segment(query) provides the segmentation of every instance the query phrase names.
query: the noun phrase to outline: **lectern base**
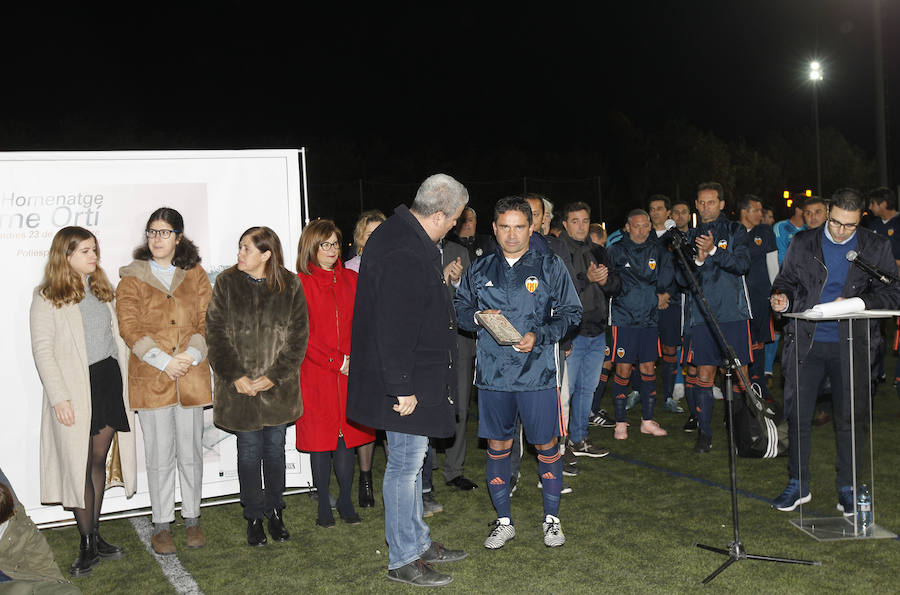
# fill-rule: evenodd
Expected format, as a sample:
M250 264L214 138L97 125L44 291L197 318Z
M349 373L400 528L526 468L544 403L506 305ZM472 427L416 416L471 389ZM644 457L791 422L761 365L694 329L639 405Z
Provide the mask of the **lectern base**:
M790 523L811 537L819 541L849 540L858 539L872 539L897 538L896 534L876 524L872 524L868 532L863 534L860 530L859 534L854 534L854 525L852 517L838 516L834 517L792 519Z

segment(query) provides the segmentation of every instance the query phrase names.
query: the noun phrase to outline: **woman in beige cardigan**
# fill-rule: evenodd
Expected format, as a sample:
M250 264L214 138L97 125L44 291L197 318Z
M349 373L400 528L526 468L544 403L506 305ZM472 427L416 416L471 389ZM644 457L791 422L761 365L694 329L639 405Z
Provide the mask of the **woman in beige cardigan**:
M52 242L43 281L34 294L30 315L32 347L35 363L44 389L41 436L41 500L45 503L59 503L73 511L81 537L78 557L69 570L73 577L88 574L101 558L115 559L123 556L123 548L106 543L99 535L98 522L105 488L107 455L114 438L118 439L121 469L112 471L123 480L129 498L135 491L134 439L131 431L133 416L130 412L125 385L127 349L120 338L113 303L113 289L99 264L99 252L95 235L82 227L66 227L57 232Z

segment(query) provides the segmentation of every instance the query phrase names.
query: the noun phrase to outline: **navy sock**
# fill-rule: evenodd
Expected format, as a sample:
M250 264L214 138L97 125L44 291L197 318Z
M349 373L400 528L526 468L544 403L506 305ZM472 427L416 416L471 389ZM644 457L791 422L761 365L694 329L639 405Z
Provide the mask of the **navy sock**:
M663 355L662 376L664 396L667 400L673 397L673 393L677 372L677 365L676 354L670 355Z
M617 373L614 378L614 399L615 421L618 422L625 422L627 416L626 412L627 390L629 379L620 377Z
M642 405L642 420L652 420L653 418L656 395L656 374L647 375L641 374L641 379L640 390Z
M696 374L688 374L685 380L685 397L688 407L688 411L691 416L696 417L697 415L697 404L695 395L696 383Z
M711 419L714 400L712 388L712 382L705 384L698 379L694 391L699 429L702 433L708 436L712 436L711 423Z
M542 484L542 490L544 514L558 517L559 504L562 485L562 461L558 444L547 450L537 450L538 469Z
M507 449L499 451L487 448L486 479L490 496L497 512L498 518L506 517L511 519L510 497L508 480L511 476L510 454L511 450Z
M600 380L594 393L591 411L597 414L601 409L601 402L603 394L604 394L609 377L609 370L602 368Z

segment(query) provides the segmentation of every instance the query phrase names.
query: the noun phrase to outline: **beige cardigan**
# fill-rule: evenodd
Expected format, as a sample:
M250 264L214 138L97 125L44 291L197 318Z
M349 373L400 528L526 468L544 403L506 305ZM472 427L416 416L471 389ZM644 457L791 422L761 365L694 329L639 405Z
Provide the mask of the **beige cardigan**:
M57 309L35 290L30 311L30 325L33 356L43 387L43 402L40 447L40 467L41 501L45 504L59 503L68 508L83 508L88 449L90 436L91 402L90 384L82 317L77 304L67 304ZM136 486L135 436L133 432L117 432L118 449L111 448L107 463L107 485L124 485L128 498L134 494ZM111 325L118 349L118 360L123 378L123 400L130 427L135 428L133 412L128 404L127 373L128 349L120 337L114 307L110 302ZM75 424L67 427L57 421L53 406L67 400L71 401L74 410ZM115 459L117 449L120 467Z

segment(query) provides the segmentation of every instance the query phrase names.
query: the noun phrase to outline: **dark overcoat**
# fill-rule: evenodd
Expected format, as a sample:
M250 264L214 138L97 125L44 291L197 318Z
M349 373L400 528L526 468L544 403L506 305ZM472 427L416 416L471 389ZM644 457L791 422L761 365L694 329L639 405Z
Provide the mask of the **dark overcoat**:
M440 252L418 221L402 204L389 219L377 228L368 241L360 270L354 312L347 411L349 419L377 429L433 437L451 437L455 431L455 413L456 375L453 367L457 356L455 315L443 277ZM392 409L397 397L415 394L418 404L412 414L402 417Z
M233 432L259 430L264 427L292 423L302 414L300 367L305 355L308 341L308 321L306 301L300 280L288 270L281 269L286 288L280 292L269 289L264 280L258 281L232 266L217 277L206 316L208 359L215 375L214 392L214 421L217 426ZM233 382L244 376L254 379L264 376L274 383L273 387L252 397L237 392Z

